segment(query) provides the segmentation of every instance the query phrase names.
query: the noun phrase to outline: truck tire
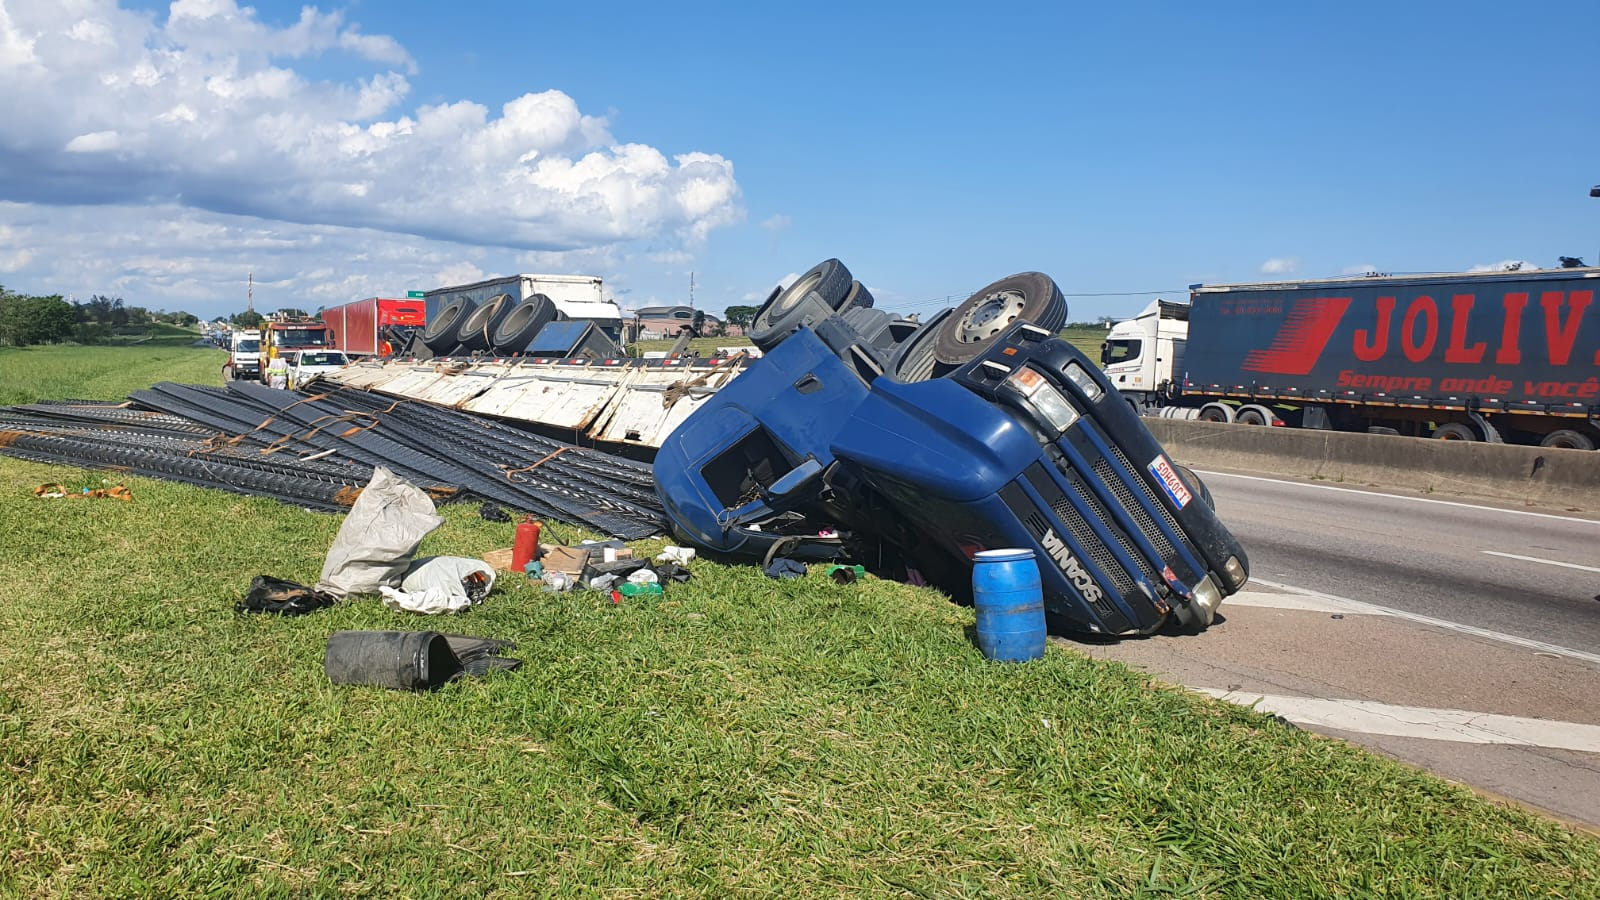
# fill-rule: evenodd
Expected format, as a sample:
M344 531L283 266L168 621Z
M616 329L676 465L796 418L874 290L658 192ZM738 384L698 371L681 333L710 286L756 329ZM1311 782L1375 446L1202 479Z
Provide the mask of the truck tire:
M1269 426L1277 417L1268 409L1259 405L1251 404L1240 407L1234 417L1234 422L1238 424L1257 426Z
M515 307L502 321L494 331L492 346L496 355L511 355L525 351L536 336L549 323L558 319L559 315L553 302L544 294L536 293Z
M444 351L454 347L458 343L456 335L463 317L470 314L476 306L475 302L465 297L459 297L442 307L430 322L425 327L420 336L421 342L437 355L443 355Z
M954 367L942 366L935 358L933 352L933 342L944 323L953 311L946 309L941 311L915 332L900 343L890 357L889 374L900 381L910 383L941 377Z
M1435 428L1431 435L1432 439L1462 441L1480 441L1480 436L1471 426L1461 423L1447 423Z
M1200 408L1197 419L1202 421L1232 423L1235 417L1233 408L1225 404L1219 403L1208 403Z
M875 301L873 295L858 281L852 281L848 292L845 298L839 306L840 311L862 308L872 308Z
M837 258L831 258L811 268L787 288L775 288L753 318L747 337L764 352L769 351L796 330L842 309L851 293L853 279L848 269Z
M966 300L941 324L933 344L933 354L939 362L954 365L966 364L986 350L997 337L1017 321L1027 321L1053 334L1063 326L1067 312L1066 301L1054 281L1042 273L1024 272L999 280L981 289Z
M457 340L470 352L489 349L496 328L515 307L518 302L509 294L497 294L462 318L460 326L456 334Z
M1580 431L1569 429L1561 429L1551 432L1540 441L1540 447L1583 450L1596 450L1596 441L1588 435Z

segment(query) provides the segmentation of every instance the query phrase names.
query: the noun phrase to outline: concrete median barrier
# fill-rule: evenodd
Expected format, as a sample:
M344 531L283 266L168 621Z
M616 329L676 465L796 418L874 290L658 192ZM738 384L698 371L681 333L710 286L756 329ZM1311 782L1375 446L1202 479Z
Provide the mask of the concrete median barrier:
M1176 461L1198 469L1215 468L1365 485L1569 509L1600 509L1600 451L1582 451L1287 428L1250 427L1224 423L1146 418L1145 423Z

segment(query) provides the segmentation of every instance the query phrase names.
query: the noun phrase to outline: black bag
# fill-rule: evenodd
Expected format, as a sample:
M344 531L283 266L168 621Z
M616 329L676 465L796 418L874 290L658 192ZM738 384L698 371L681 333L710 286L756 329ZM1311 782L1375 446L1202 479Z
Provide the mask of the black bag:
M270 613L285 615L300 615L331 606L336 602L333 596L301 584L264 575L258 575L253 579L249 590L242 601L235 606L235 612Z

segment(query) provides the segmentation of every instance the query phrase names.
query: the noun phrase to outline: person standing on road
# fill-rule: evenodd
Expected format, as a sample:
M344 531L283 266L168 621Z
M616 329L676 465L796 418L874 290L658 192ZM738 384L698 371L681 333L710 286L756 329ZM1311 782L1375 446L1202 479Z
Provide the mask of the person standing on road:
M274 356L267 370L269 387L280 389L286 389L288 385L289 369L287 360L282 354Z

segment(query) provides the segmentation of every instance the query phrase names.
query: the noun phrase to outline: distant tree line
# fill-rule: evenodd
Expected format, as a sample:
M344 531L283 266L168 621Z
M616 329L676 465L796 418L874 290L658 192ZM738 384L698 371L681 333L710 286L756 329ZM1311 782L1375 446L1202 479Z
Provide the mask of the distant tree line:
M95 295L83 302L68 302L58 295L32 296L9 291L0 285L0 341L15 347L63 342L94 343L105 341L118 334L143 333L157 322L188 328L199 323L198 317L186 312L150 311L143 307L127 305L122 299Z

